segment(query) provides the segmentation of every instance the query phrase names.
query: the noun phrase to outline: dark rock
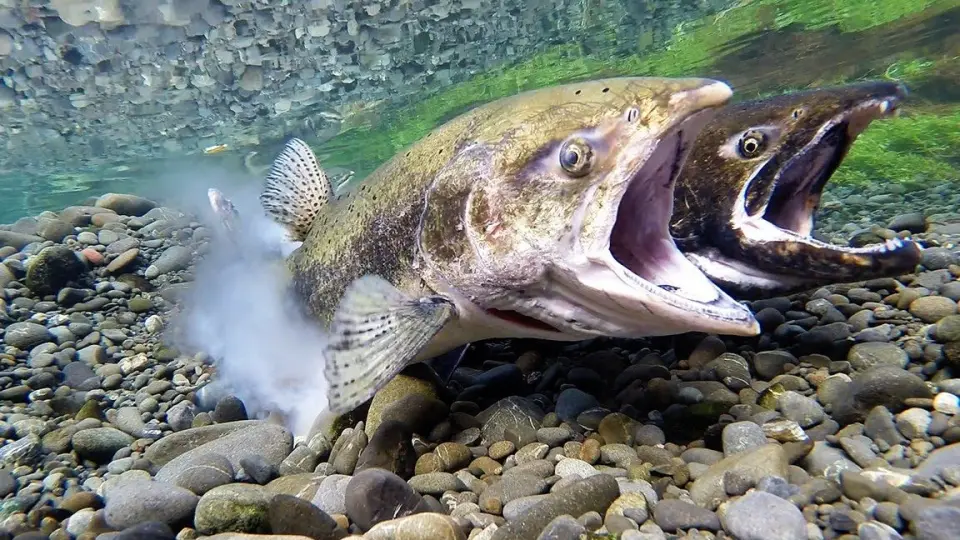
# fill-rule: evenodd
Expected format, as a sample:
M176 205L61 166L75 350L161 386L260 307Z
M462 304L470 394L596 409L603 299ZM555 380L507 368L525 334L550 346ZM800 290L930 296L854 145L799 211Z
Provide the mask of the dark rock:
M379 469L369 469L358 473L347 484L345 501L347 514L352 522L357 524L364 531L368 530L378 523L424 511L423 498L413 490L408 483L395 474Z
M518 440L512 441L517 447L536 441L536 432L541 426L544 414L541 408L531 400L519 397L508 397L497 402L478 414L476 419L482 423L482 445L489 445L498 441L507 440L506 433L512 433Z
M394 402L384 409L379 422L395 421L405 424L411 433L425 434L429 433L433 427L442 421L448 415L448 406L440 400L419 394L410 394Z
M96 207L111 210L120 215L134 216L138 217L142 216L157 206L155 202L137 196L126 194L108 193L99 197L96 202Z
M235 396L229 395L220 399L217 403L212 415L213 420L218 423L223 423L247 420L247 412L243 403L240 399Z
M111 540L176 540L176 535L168 524L162 522L152 521L148 521L122 530L111 536Z
M7 326L3 339L6 344L22 350L29 350L37 345L51 341L53 337L45 326L32 322L17 322Z
M335 531L338 523L330 516L312 503L296 496L284 494L279 494L272 497L268 509L268 517L270 525L270 530L273 535L300 535L316 540L334 540L339 538Z
M368 469L377 468L383 469L407 479L413 474L417 456L411 441L412 434L406 423L394 420L388 420L381 423L360 455L354 472L359 473Z
M654 521L665 531L672 532L694 528L713 531L718 531L721 527L720 520L714 512L678 499L666 499L657 503L653 510Z
M593 396L581 390L574 388L569 388L560 393L557 399L555 412L560 419L565 422L575 422L578 415L589 409L597 407L600 405L599 401Z
M253 454L239 459L239 464L247 475L257 483L264 486L278 475L278 467L268 461L263 457L257 454Z
M912 212L914 213L901 214L893 217L886 227L889 229L897 232L904 231L908 231L912 233L921 233L926 231L926 221L923 212Z
M892 366L877 366L863 372L854 378L848 392L841 395L839 401L834 403L833 418L843 424L853 423L864 419L868 411L877 406L883 406L892 412L899 412L905 408L904 401L911 398L932 398L932 393L923 380L908 371Z
M71 283L76 283L86 271L86 267L72 250L64 246L55 245L43 249L32 262L27 270L25 283L29 289L40 295L56 294L62 288Z

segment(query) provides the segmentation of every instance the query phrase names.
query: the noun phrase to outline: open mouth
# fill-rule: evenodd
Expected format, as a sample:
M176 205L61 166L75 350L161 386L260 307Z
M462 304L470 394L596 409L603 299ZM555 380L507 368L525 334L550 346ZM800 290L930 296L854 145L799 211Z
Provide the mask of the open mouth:
M676 245L669 231L669 221L672 215L674 188L677 177L699 133L712 116L713 111L704 111L691 116L662 138L651 155L639 170L632 175L627 189L619 204L617 215L609 240L609 259L604 262L622 281L643 289L660 301L691 314L696 313L718 321L727 321L740 326L753 324L753 320L745 308L723 292L683 255Z
M617 202L616 216L608 237L585 253L581 251L571 258L570 266L555 268L549 289L537 291L534 299L515 296L485 310L490 315L533 331L560 333L585 337L600 335L631 337L673 334L694 331L750 336L759 333L759 326L749 309L722 291L681 253L669 232L676 179L699 133L715 112L706 110L690 116L661 137L652 151L642 148L637 151L647 156L643 163L615 176L628 179L623 196Z
M868 100L826 122L810 142L781 166L773 180L775 186L765 204L746 204L752 183L747 185L741 195L740 206L734 213L734 228L739 231L740 255L762 269L780 274L799 272L815 277L848 278L865 269L894 272L911 270L919 260L919 247L913 242L894 239L885 243L858 248L834 245L812 238L814 219L824 188L858 136L874 120L895 115L901 98L888 95L883 98ZM749 249L763 243L771 249L765 250ZM778 166L773 160L767 166Z

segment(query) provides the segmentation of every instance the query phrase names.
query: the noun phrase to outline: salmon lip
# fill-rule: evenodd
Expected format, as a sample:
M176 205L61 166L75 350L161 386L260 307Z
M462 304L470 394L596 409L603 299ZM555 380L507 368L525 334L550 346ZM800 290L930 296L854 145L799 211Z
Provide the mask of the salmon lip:
M741 243L754 244L769 242L796 242L813 248L864 256L882 256L889 260L902 256L905 261L913 258L918 247L914 242L895 239L884 243L858 248L835 245L812 238L813 217L823 191L833 174L839 167L857 138L872 121L896 115L904 94L898 93L864 100L856 106L846 109L823 124L814 138L782 166L774 175L774 186L766 202L751 214L746 206L752 181L745 186L738 203L740 207L733 219L734 228L738 230ZM777 270L789 272L789 267Z

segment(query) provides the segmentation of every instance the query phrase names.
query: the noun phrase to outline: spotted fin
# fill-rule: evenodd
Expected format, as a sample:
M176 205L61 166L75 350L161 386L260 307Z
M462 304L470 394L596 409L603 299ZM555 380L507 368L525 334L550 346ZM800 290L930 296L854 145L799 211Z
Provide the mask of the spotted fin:
M290 140L275 160L265 181L265 186L260 195L261 205L270 217L285 227L291 240L296 241L304 240L316 216L332 195L332 187L329 179L320 167L314 154L307 144L299 139L295 138Z
M328 401L331 412L342 414L353 410L371 397L401 370L412 362L420 352L456 313L454 303L440 295L412 299L380 276L368 275L357 279L348 286L334 314L330 330L330 340L325 351L326 360L325 374L329 384Z

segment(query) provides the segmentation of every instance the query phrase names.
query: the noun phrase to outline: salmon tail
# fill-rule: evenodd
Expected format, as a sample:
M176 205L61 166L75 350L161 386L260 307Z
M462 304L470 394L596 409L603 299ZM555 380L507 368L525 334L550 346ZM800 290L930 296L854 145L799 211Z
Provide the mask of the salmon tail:
M270 217L285 227L291 240L296 241L304 241L312 223L323 206L331 198L332 188L329 178L320 167L314 154L307 144L295 137L289 141L273 163L260 196L261 205Z

